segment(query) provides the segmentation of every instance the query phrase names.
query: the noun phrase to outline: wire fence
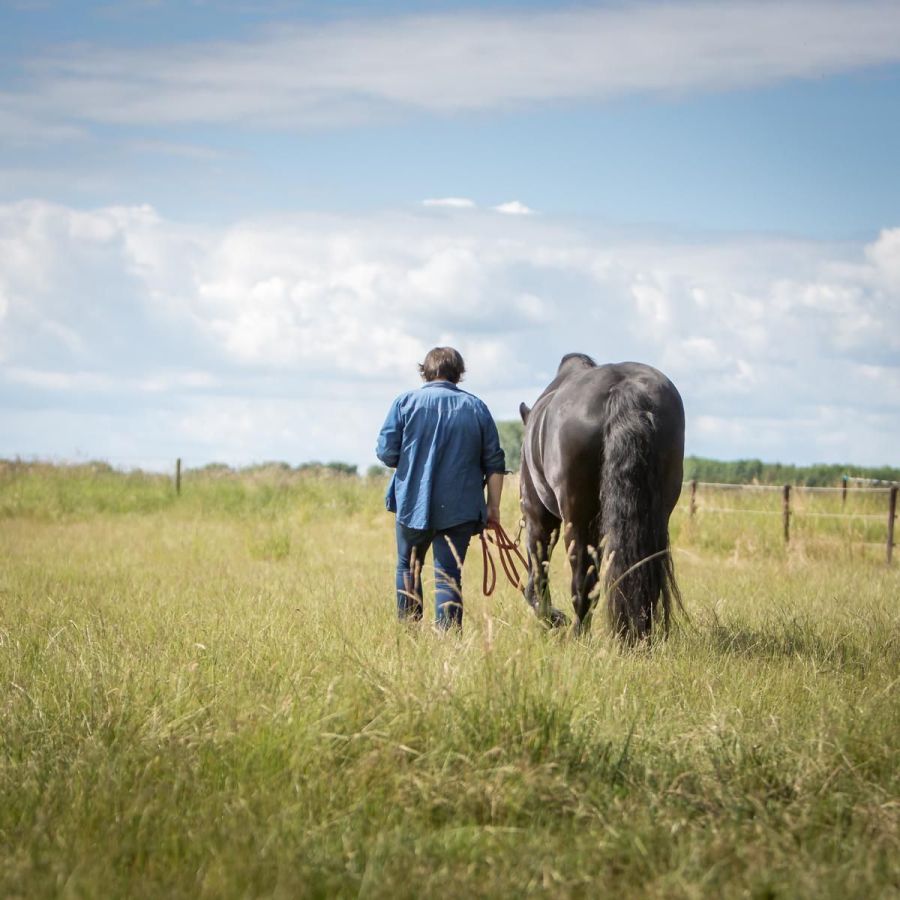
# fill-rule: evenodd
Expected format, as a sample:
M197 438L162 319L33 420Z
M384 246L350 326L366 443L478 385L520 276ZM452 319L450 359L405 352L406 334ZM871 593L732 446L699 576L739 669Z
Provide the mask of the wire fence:
M808 525L815 523L815 539L820 540L883 547L887 563L892 562L899 485L860 479L852 481L848 477L840 487L812 486L740 484L692 481L683 482L682 499L675 510L693 523L711 516L748 516L780 520L782 540L787 544L798 535L809 539L813 535Z

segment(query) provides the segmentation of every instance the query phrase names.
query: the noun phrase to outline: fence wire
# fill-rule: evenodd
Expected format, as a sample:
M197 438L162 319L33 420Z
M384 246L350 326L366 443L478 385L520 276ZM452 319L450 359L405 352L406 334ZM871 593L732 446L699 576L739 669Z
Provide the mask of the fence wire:
M791 491L799 493L830 493L845 494L849 496L866 493L876 493L889 494L892 486L882 487L843 487L797 486L791 485ZM783 492L784 485L738 484L730 483L702 482L697 480L696 487L721 490L772 492ZM690 487L693 482L684 480L683 487Z
M768 485L686 481L683 485L682 499L676 508L689 521L702 521L704 516L725 515L733 522L735 516L758 517L781 520L784 544L789 544L795 533L801 540L827 544L850 544L861 547L883 547L889 564L892 559L898 486L868 486L810 487L790 485Z

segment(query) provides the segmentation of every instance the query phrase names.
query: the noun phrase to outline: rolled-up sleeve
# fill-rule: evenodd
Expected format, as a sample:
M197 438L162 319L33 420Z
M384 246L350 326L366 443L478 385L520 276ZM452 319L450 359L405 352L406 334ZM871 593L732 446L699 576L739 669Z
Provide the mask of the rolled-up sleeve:
M479 409L479 418L481 427L482 439L481 465L482 471L485 476L506 471L505 453L500 445L499 436L496 424L487 407L482 404Z
M399 398L392 405L379 434L376 446L376 457L389 468L396 468L399 461L403 434L403 425L400 413Z

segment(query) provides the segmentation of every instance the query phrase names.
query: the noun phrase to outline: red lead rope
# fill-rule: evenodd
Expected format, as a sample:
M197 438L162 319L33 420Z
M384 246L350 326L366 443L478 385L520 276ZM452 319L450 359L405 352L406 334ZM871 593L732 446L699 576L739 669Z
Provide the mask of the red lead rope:
M520 591L524 589L524 576L528 571L528 564L515 542L511 540L499 522L481 532L480 536L483 553L483 592L485 596L491 596L496 586L496 567L488 544L493 544L497 549L503 570L510 583ZM514 556L521 562L523 569L522 578L519 574Z

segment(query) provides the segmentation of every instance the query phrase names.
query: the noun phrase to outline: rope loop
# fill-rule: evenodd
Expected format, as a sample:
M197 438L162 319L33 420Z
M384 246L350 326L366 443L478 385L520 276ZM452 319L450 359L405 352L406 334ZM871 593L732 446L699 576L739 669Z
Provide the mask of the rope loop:
M524 591L524 576L528 571L528 562L518 548L518 542L511 539L500 523L496 522L490 524L480 535L482 546L484 571L483 576L483 594L489 597L494 591L497 579L496 566L490 548L491 543L496 547L504 573L509 581L517 590ZM520 577L516 559L521 563L523 571Z

